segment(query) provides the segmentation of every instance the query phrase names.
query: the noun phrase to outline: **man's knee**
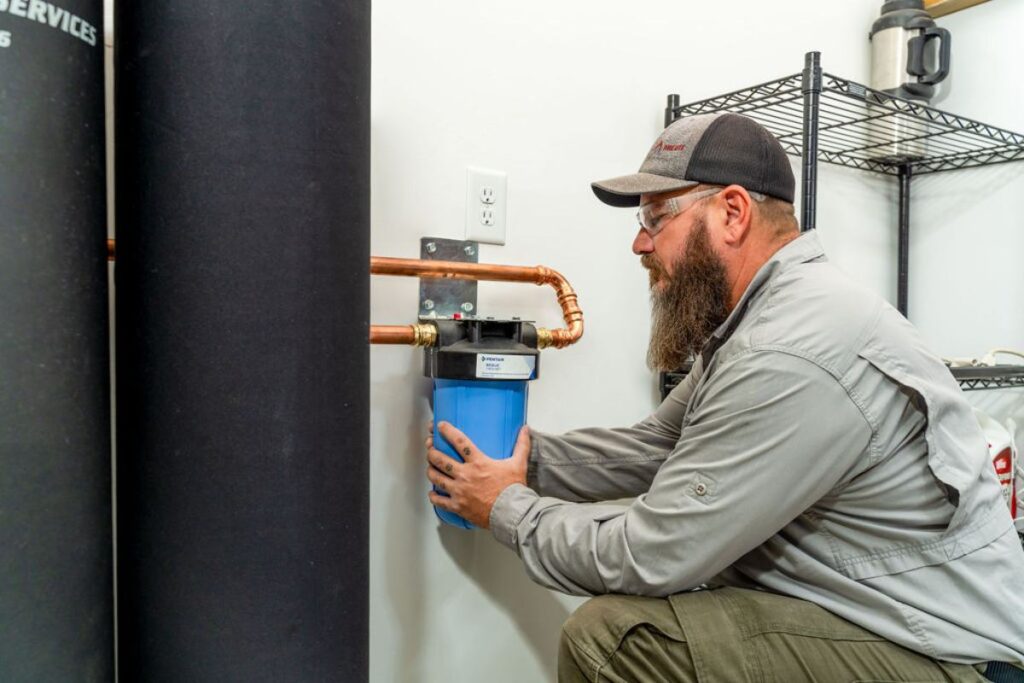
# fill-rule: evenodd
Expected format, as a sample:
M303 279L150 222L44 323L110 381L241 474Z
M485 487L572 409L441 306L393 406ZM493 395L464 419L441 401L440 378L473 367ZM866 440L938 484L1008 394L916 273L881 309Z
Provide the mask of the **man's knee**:
M561 650L571 652L577 657L581 654L599 664L608 654L603 651L614 638L616 620L622 618L623 606L618 596L603 595L592 598L579 607L564 623L561 630Z
M569 666L578 668L591 678L595 672L604 670L613 659L627 657L631 649L630 642L631 635L641 635L649 638L651 633L679 642L685 641L681 628L669 603L664 599L617 595L604 595L593 598L585 603L570 616L562 627L560 649L560 671Z

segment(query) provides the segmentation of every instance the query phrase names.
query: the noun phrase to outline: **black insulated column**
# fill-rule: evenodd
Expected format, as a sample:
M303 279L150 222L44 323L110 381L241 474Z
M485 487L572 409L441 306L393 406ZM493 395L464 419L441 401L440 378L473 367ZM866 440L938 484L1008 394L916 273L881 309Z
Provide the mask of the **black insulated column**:
M363 681L368 677L368 517L369 1L214 0L209 2L120 2L116 10L117 319L119 642L121 680L154 682Z
M113 596L107 284L102 9L101 0L62 0L53 4L0 0L0 681L11 683L46 681L113 681Z

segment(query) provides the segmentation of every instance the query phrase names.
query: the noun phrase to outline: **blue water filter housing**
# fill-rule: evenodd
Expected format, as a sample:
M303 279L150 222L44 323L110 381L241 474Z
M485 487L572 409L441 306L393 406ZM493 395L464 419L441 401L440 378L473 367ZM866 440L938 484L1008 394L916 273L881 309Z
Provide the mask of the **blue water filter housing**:
M435 322L439 332L438 346L427 350L426 375L433 377L434 446L459 462L464 460L439 433L437 426L440 422L449 422L465 434L483 453L495 459L505 459L511 456L521 428L526 424L528 391L528 383L537 377L538 355L535 328L529 323L515 320L509 321L471 319ZM476 527L456 514L435 507L435 513L444 523L466 529Z
M435 379L433 390L434 420L434 444L438 449L461 462L463 458L455 450L438 432L437 425L442 421L451 423L461 430L482 452L495 459L505 459L511 456L520 430L526 422L528 385L527 381L500 381ZM454 513L435 508L435 512L443 522L465 528L475 527Z

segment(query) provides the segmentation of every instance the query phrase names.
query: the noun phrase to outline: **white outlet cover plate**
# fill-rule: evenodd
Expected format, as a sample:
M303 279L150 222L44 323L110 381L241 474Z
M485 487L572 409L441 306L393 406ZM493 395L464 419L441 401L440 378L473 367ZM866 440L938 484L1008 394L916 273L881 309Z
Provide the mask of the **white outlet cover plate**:
M467 170L467 177L465 237L469 240L492 244L505 245L507 238L507 176L505 172L470 166ZM489 211L492 218L487 225L484 221L484 209ZM484 202L485 196L493 201Z

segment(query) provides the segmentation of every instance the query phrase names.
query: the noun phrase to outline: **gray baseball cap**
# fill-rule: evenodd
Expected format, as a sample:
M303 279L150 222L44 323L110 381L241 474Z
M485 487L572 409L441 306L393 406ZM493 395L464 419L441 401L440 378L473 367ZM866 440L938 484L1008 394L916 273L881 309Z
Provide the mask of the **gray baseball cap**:
M593 192L604 203L618 207L633 207L639 205L641 194L652 194L687 188L699 184L724 185L737 184L752 192L758 192L792 203L794 199L795 181L787 155L774 136L753 119L733 113L716 113L691 116L677 120L665 129L654 143L637 173L592 183Z

